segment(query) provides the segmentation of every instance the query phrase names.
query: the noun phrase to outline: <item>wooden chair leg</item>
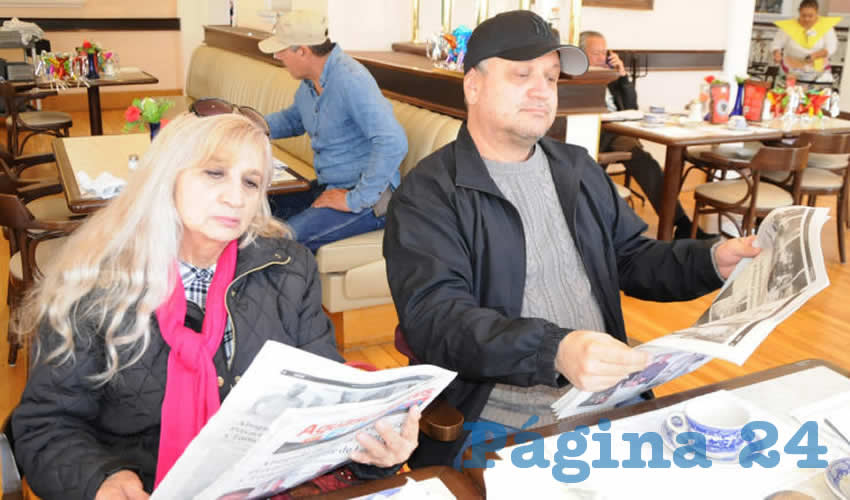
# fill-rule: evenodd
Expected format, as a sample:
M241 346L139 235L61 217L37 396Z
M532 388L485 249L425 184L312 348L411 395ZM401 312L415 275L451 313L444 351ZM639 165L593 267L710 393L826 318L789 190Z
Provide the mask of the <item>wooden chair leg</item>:
M700 209L703 204L699 201L695 201L695 205L693 217L692 216L691 231L690 238L695 239L697 235L697 231L699 226L699 219Z
M837 214L837 235L840 261L843 265L846 261L845 248L845 228L847 224L847 209L846 211L848 190L846 184L839 193L837 199L837 204L836 208Z

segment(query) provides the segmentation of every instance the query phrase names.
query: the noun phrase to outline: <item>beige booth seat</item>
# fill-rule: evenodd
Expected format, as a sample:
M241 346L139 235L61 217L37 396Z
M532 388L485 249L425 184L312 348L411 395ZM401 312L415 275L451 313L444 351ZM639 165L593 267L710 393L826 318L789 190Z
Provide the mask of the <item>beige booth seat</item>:
M320 248L316 256L322 284L323 304L336 325L338 345L343 349L356 345L391 341L397 320L392 304L382 252L383 231L376 231L338 241ZM251 106L263 113L270 113L290 105L300 82L292 78L280 67L217 48L201 46L193 53L185 91L190 98L219 97L237 104ZM400 167L403 176L423 158L456 138L461 120L390 99L396 117L407 135L408 153ZM316 179L309 137L305 134L299 137L273 141L275 156L308 179ZM347 336L353 322L363 326Z

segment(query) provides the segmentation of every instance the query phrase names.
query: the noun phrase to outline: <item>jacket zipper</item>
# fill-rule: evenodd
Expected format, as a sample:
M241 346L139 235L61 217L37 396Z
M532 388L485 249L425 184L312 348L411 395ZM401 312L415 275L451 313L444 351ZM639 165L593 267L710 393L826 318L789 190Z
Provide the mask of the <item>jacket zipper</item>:
M285 261L270 261L261 266L250 269L244 272L232 280L230 284L227 286L225 294L225 308L232 325L233 343L233 352L227 364L228 370L232 368L232 363L236 356L237 344L236 323L233 318L229 309L227 296L230 296L231 288L237 281L251 273L262 270L273 265L286 265L290 263L292 259L290 255Z

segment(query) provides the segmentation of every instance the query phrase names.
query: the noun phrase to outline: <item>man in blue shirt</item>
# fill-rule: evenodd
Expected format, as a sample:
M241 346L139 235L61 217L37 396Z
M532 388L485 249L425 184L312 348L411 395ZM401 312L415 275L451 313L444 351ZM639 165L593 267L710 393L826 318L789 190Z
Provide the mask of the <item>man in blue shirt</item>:
M407 140L403 129L395 118L390 104L383 96L374 79L365 67L344 53L340 47L328 39L326 18L318 13L307 11L292 11L281 16L276 24L273 36L259 43L260 50L274 55L294 78L302 80L290 107L266 116L273 139L297 136L306 132L310 137L317 180L307 193L275 196L272 200L274 216L286 219L295 232L295 238L314 252L324 244L358 234L383 228L385 223L384 212L392 192L400 183L399 165L407 153Z

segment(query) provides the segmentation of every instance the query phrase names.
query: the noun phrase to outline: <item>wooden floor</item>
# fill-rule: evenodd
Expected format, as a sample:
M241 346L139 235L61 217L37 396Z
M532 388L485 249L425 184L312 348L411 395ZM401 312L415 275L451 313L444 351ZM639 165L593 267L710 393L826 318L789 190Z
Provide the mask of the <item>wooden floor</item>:
M843 301L850 300L850 265L840 265L837 254L835 220L829 220L823 232L823 245L831 286L808 303L776 329L742 367L723 361L713 361L692 374L684 376L656 389L657 394L664 395L803 359L821 358L850 369L850 307ZM642 341L646 341L692 324L706 308L714 294L693 301L669 304L651 303L624 297L623 304L628 335ZM5 287L0 287L0 423L4 420L18 400L25 380L24 363L12 368L6 365L6 328L9 311L5 304ZM389 345L380 345L346 353L348 360L367 361L381 368L394 367L406 364L406 358ZM104 133L119 133L124 119L121 110L104 112ZM88 122L86 113L75 113L72 135L88 135ZM657 219L650 206L642 207L638 203L636 210L650 225L650 234L655 234ZM8 269L8 247L0 243L0 282L5 282ZM688 214L693 209L692 197L685 193L681 197ZM33 143L32 149L49 148L47 141Z

